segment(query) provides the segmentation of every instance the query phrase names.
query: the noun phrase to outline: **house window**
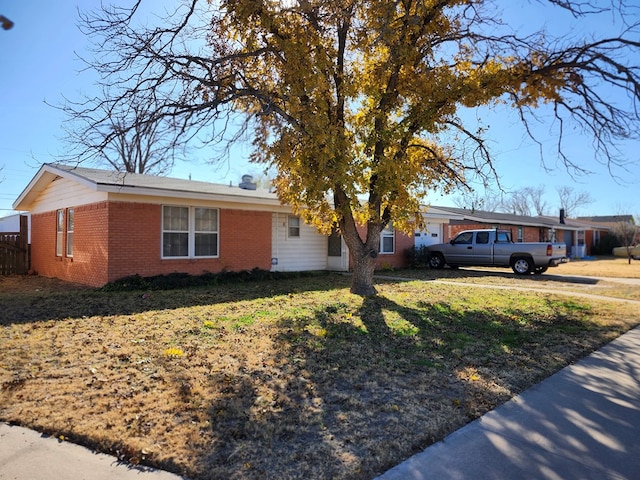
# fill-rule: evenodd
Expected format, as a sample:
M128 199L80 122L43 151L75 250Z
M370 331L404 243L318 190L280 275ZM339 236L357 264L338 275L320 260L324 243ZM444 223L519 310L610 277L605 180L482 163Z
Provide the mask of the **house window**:
M162 257L169 258L212 257L218 256L218 209L172 206L163 206L162 240Z
M299 217L290 215L289 217L288 215L288 237L290 238L294 237L299 238L300 236L300 219Z
M195 256L206 256L210 257L218 255L218 212L216 209L202 208L195 208Z
M394 231L392 226L389 225L383 229L380 236L380 253L389 254L394 253Z
M64 224L64 210L57 210L56 215L56 256L61 257L63 254L63 246Z
M523 229L522 227L518 227L517 230L517 242L521 243L524 241L523 234Z
M69 258L73 256L74 238L74 209L67 209L67 219L66 242L66 254Z
M165 206L163 209L163 257L188 257L189 223L188 225L189 207L175 207Z

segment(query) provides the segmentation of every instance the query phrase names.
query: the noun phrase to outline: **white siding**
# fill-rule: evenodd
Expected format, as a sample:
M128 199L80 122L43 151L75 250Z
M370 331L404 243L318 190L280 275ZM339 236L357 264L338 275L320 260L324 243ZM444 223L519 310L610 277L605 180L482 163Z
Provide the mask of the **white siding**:
M288 214L274 213L272 217L272 258L278 263L272 265L272 271L296 271L325 270L327 266L328 237L320 234L312 227L300 220L300 238L288 238Z
M59 177L45 188L37 199L32 205L30 212L31 214L51 211L62 208L66 208L99 202L107 200L107 193L103 192L95 192L88 188L78 184L77 182Z

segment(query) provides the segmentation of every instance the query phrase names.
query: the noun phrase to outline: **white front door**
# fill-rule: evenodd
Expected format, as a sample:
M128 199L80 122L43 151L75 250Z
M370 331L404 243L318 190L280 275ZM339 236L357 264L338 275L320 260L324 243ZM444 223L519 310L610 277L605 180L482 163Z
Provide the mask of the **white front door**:
M348 271L348 248L340 235L335 232L333 232L328 238L327 269L334 271Z

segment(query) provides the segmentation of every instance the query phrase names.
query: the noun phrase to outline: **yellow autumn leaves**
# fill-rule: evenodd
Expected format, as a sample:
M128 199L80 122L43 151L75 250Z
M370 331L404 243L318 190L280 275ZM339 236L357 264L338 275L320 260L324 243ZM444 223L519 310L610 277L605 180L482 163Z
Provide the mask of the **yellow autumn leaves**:
M458 123L457 109L510 101L519 108L557 99L559 91L566 85L568 73L560 69L547 69L551 60L533 47L530 51L499 53L481 59L464 22L473 22L461 13L470 0L389 2L381 0L351 1L294 1L288 2L244 0L220 1L219 21L213 23L212 38L228 38L226 76L234 82L230 90L236 108L252 115L252 130L255 134L252 161L268 164L277 170L275 185L281 199L322 231L329 232L345 215L364 225L370 220L380 224L382 212L391 212L395 228L410 231L425 193L436 189L445 192L466 180L460 144L455 134L468 138L470 134ZM333 200L338 192L343 196L338 208Z

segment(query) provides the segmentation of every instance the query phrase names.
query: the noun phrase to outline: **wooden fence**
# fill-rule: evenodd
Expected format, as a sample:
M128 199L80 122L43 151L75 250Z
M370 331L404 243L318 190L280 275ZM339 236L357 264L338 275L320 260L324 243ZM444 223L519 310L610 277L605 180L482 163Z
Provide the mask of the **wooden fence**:
M0 275L25 274L29 271L29 256L28 233L28 220L26 216L20 216L20 232L0 232Z

